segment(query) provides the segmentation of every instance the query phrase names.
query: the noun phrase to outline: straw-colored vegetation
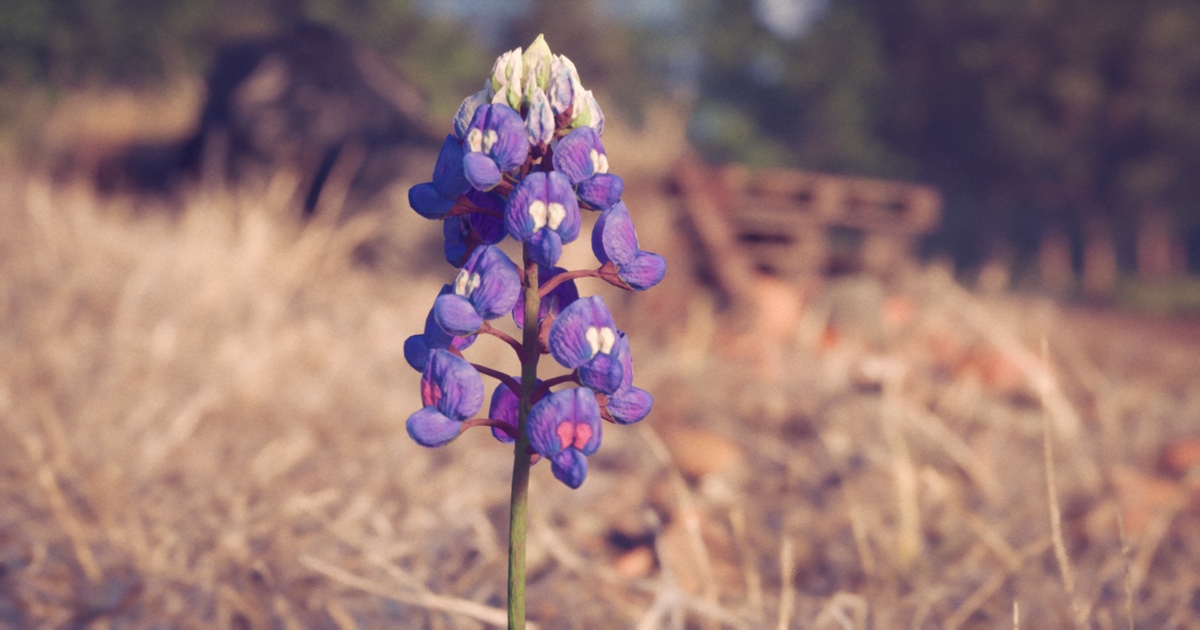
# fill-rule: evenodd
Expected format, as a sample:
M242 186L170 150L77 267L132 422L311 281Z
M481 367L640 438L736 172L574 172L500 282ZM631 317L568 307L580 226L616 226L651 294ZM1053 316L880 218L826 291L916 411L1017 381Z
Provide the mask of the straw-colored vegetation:
M1199 345L1170 331L1157 337L1106 318L1013 297L976 298L938 269L901 271L886 281L862 277L797 287L762 281L758 323L737 326L714 309L714 298L694 281L671 202L633 188L629 205L645 209L645 244L676 261L661 293L625 301L640 385L658 395L656 411L640 426L608 430L585 486L571 492L536 465L531 494L529 612L542 628L1188 628L1200 623L1200 531L1195 496L1178 467L1156 471L1160 449L1200 427ZM426 450L408 440L402 422L419 404L417 376L402 359L403 339L419 330L444 274L437 228L406 211L399 186L396 207L336 225L320 217L303 227L290 218L296 182L284 174L253 192L193 190L179 213L135 212L133 199L99 197L83 184L61 183L12 165L0 170L0 625L10 627L472 628L503 622L509 450L481 429L440 450ZM389 242L386 266L355 266L354 249L370 235ZM469 351L482 362L514 365L499 342L483 340Z

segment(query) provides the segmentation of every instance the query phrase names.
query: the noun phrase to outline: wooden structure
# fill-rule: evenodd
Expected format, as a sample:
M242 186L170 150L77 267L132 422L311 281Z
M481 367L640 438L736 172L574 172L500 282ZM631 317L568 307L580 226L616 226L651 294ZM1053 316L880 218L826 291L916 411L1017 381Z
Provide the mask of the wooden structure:
M832 272L862 272L883 274L911 261L916 240L939 225L942 198L935 188L912 183L780 169L749 170L739 166L711 167L690 156L680 162L675 178L693 227L707 252L723 262L713 272L722 288L735 295L754 272L792 279Z

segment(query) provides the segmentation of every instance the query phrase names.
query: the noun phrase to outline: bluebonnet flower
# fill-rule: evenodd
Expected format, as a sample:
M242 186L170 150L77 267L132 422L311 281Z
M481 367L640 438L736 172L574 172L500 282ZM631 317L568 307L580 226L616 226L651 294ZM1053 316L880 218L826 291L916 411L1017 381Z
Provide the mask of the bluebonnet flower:
M461 266L477 246L497 244L506 237L506 230L502 216L504 202L492 194L471 190L465 196L471 204L494 213L478 212L451 215L445 218L443 226L443 234L445 238L444 250L447 261L456 268Z
M522 99L524 61L522 57L522 50L518 47L499 56L494 64L492 74L487 84L492 104L506 104L514 110L519 109Z
M540 300L538 319L539 325L549 315L558 315L567 306L579 298L578 288L573 280L569 280L558 285L548 294ZM560 267L539 267L538 271L539 281L539 288L544 285L554 277L561 273L566 273L566 270ZM514 307L512 313L514 321L519 329L524 327L524 305L519 301Z
M519 394L515 392L506 384L501 382L494 390L489 409L488 417L502 422L511 427L514 431L518 428L520 400ZM504 443L513 443L515 439L508 432L493 426L491 430L494 437ZM536 384L541 385L542 379L537 379ZM518 375L515 379L519 381L520 377Z
M601 443L601 419L599 406L592 391L584 386L549 394L533 406L527 421L530 443L535 452L551 461L553 475L571 488L577 488L583 483L587 473L587 456L595 453Z
M479 190L488 191L501 182L503 173L514 170L525 162L530 148L525 131L525 124L519 113L507 105L501 104L482 105L477 109L463 139L463 170L470 185Z
M623 202L618 202L611 208L603 212L597 221L592 233L592 246L594 254L602 264L611 262L616 265L618 278L636 291L642 291L652 287L663 279L666 269L666 261L657 254L640 250L632 220Z
M464 359L444 350L435 350L429 360L421 380L421 394L424 407L410 416L406 423L407 430L412 439L423 446L434 447L446 444L457 436L463 421L468 419L482 407L484 392L482 381L477 371Z
M549 82L547 90L557 127L564 127L569 122L577 95L583 95L583 89L575 66L567 57L561 55L553 57L550 67Z
M521 293L521 282L519 270L503 251L492 245L477 248L463 266L456 277L452 292L438 297L434 304L433 315L438 324L449 334L459 336L469 335L478 331L485 321L496 318L511 311Z
M611 418L618 424L631 424L641 420L648 415L653 404L653 397L647 392L632 385L633 376L632 357L625 333L621 332L618 336L613 353L622 367L622 375L619 387L615 391L607 396L606 410Z
M463 159L463 146L453 135L447 135L436 162L432 182L420 184L410 188L408 196L410 206L423 217L433 219L441 219L453 207L458 197L471 188L464 172Z
M517 241L530 244L530 258L540 266L553 267L560 258L563 244L572 242L577 238L580 227L580 219L578 203L570 182L566 176L557 172L534 172L525 177L512 193L505 208L505 216L508 233Z
M547 344L551 355L561 364L569 369L578 369L580 382L589 387L606 394L616 392L623 382L624 368L615 353L619 332L611 315L602 298L597 295L576 300L562 311L550 327Z
M436 322L432 307L424 324L423 334L411 336L404 343L403 352L406 360L417 372L422 372L426 369L429 357L435 350L444 349L464 350L472 344L476 339L475 335L457 337L445 332ZM444 285L438 296L451 293L454 288L450 285Z
M485 88L466 98L460 106L455 115L453 122L454 135L461 142L466 136L477 109L489 102L488 89Z
M555 149L553 160L554 169L564 174L574 184L579 198L587 207L605 211L619 201L623 190L623 182L621 178L608 172L609 168L608 160L598 132L590 127L579 127L560 140Z

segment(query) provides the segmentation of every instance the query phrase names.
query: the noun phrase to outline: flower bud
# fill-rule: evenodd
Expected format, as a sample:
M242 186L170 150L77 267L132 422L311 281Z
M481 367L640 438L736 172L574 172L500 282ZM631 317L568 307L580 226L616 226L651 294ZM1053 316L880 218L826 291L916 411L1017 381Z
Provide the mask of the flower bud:
M523 71L527 81L531 81L539 88L545 90L549 82L551 64L553 59L550 49L545 40L543 35L540 34L522 55Z

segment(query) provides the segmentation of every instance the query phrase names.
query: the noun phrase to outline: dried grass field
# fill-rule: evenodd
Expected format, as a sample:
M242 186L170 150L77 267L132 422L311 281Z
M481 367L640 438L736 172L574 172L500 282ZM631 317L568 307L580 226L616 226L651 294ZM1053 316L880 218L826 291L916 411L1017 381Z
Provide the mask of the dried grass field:
M637 427L609 427L586 484L573 492L534 466L529 552L530 618L542 628L1098 628L1200 628L1200 441L1200 349L1194 324L1108 317L1026 297L970 294L937 267L904 269L886 281L864 277L829 279L799 287L763 279L755 289L759 316L750 323L727 316L692 272L697 260L670 199L630 184L645 248L665 253L673 266L661 290L616 301L633 342L638 385L657 395L655 412ZM179 213L135 211L135 202L12 163L0 167L0 499L0 626L15 628L475 628L502 625L510 452L481 429L438 451L420 448L405 435L403 420L419 406L417 377L401 356L404 338L419 331L433 298L452 271L440 261L439 231L404 208L402 185L390 212L365 213L345 222L289 220L296 182L283 173L257 190L192 190ZM387 264L374 270L352 262L357 245L382 234L389 243ZM515 366L502 343L484 340L467 352L479 362Z

